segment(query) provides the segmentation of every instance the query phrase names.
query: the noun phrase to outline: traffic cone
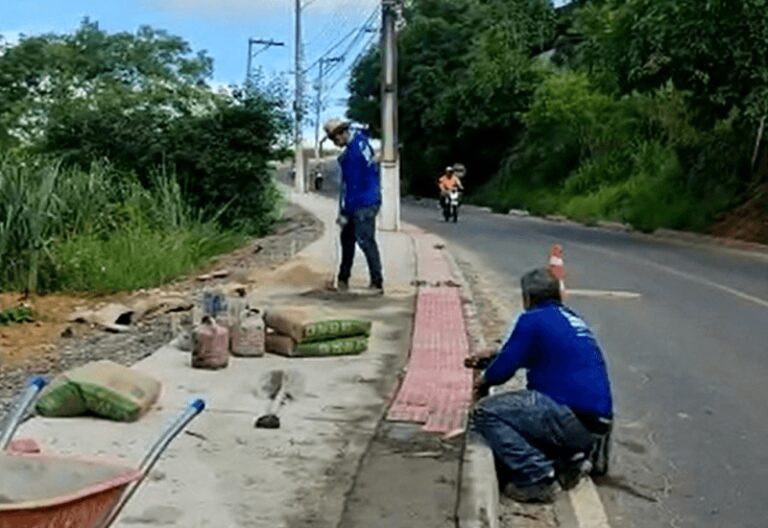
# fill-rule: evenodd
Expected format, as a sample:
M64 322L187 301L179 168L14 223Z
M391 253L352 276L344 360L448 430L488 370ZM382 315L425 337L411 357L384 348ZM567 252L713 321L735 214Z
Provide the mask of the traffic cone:
M549 261L549 268L552 274L559 280L561 295L564 299L566 293L564 279L565 281L565 270L562 246L556 244L551 247Z

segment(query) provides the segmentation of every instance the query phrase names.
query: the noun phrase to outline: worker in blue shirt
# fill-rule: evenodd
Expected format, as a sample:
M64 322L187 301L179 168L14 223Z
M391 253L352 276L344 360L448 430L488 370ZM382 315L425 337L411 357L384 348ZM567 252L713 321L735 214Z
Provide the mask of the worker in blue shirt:
M341 189L339 197L339 214L338 223L342 227L341 234L342 257L338 278L339 289L343 291L348 290L355 253L355 244L359 245L367 261L370 278L370 288L379 294L383 294L383 274L380 254L376 238L376 220L381 204L381 188L380 175L375 153L367 135L362 131L353 131L348 122L334 119L327 122L324 127L327 136L336 146L344 149L338 159L341 170Z
M607 473L607 459L613 415L613 406L609 377L602 352L591 330L581 317L562 304L560 282L548 269L542 268L526 274L521 281L525 311L519 318L499 354L472 356L465 362L469 368L489 367L476 379L475 388L478 394L486 394L490 387L504 384L521 369L527 369L527 390L504 392L483 398L477 403L472 416L473 427L486 439L496 457L505 494L520 502L552 502L558 485L564 489L571 489L586 473L601 474Z

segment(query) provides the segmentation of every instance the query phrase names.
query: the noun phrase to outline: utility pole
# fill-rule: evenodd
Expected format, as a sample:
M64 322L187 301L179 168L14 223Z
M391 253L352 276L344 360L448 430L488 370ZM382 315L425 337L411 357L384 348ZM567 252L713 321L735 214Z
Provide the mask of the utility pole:
M319 74L316 88L317 94L315 105L315 159L319 159L320 155L320 130L322 114L322 97L324 89L324 82L325 66L335 64L343 61L345 57L332 57L330 58L321 58L319 61Z
M253 78L253 60L256 55L272 47L280 47L285 46L284 42L276 41L272 39L263 39L249 38L248 43L247 69L246 76L246 88L251 89ZM254 52L254 46L263 46L260 50Z
M302 0L295 0L295 99L294 103L295 117L295 131L294 135L295 149L295 156L294 160L295 168L295 190L299 193L307 193L306 176L303 142L303 90L302 41Z
M381 228L385 230L396 231L400 230L400 169L398 147L398 88L397 71L398 67L397 46L397 21L401 0L382 0L382 36L381 40L382 58L382 152L381 169L382 193Z

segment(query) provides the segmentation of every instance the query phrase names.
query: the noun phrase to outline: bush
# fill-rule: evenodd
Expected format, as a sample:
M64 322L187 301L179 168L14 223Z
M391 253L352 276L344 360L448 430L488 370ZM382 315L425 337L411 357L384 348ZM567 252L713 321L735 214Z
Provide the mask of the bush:
M711 130L700 131L695 125L696 117L690 110L684 94L669 86L650 94L635 94L619 97L609 95L594 87L586 73L554 73L540 86L531 109L524 118L528 129L525 140L507 160L499 175L475 196L475 200L502 211L512 208L526 208L537 214L560 213L587 223L607 219L627 222L640 230L653 230L660 227L702 230L722 211L733 205L748 171L743 162L748 158L748 142L737 115L721 121Z
M211 257L233 249L244 242L244 235L235 230L222 230L214 220L205 221L203 215L186 203L174 175L155 171L151 189L144 188L134 176L115 171L105 164L94 164L89 171L62 168L60 163L43 158L21 155L0 155L0 259L4 264L0 274L0 288L29 291L61 289L104 293L155 285L190 271Z

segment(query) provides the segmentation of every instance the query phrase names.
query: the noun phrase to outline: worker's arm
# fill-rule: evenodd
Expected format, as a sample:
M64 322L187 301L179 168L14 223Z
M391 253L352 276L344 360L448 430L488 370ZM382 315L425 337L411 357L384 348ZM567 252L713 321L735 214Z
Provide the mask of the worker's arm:
M525 367L528 362L535 344L535 321L527 314L523 314L519 319L511 335L502 348L499 354L490 366L482 375L482 384L489 386L501 385L511 379L519 369Z

